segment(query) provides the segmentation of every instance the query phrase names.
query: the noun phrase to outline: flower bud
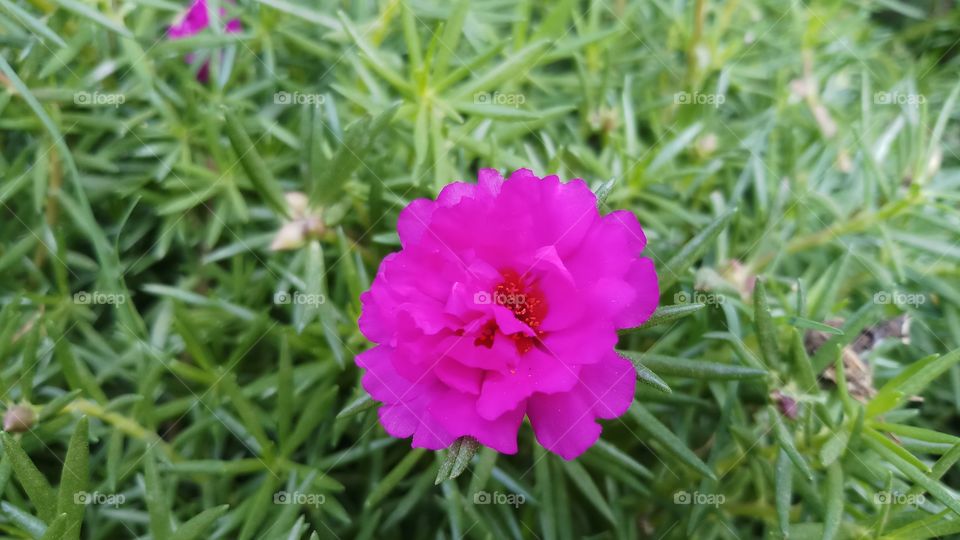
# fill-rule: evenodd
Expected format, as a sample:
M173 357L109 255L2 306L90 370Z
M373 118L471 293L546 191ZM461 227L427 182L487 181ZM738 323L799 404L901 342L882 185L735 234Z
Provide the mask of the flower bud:
M7 410L4 415L3 420L3 430L12 433L20 433L28 431L34 424L36 417L32 408L24 405L17 405Z
M287 204L291 211L291 215L295 220L306 215L308 207L308 198L303 192L287 192L284 196Z
M290 222L284 224L275 236L270 246L271 251L293 250L303 246L305 242L305 229L302 221L297 220Z

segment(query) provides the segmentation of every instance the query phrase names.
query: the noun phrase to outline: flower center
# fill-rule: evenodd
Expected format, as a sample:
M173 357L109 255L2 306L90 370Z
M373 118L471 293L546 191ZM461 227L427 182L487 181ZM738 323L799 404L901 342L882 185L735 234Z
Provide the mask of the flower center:
M540 327L547 313L547 304L543 294L535 284L524 280L523 276L512 270L501 271L503 281L496 286L491 296L491 301L510 310L518 320L524 323L537 334L533 337L518 332L508 336L515 344L519 353L524 353L530 350L545 334ZM480 334L475 340L475 345L480 345L491 348L498 328L496 321L490 320L480 329Z

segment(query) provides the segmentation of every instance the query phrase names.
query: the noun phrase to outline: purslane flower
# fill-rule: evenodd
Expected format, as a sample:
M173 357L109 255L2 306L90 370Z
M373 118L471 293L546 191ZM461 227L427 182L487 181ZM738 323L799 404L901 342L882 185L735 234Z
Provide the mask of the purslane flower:
M524 168L503 179L495 169L482 169L477 184L458 182L447 185L435 200L414 200L400 214L397 227L403 249L384 258L370 289L361 296L360 330L377 346L357 356L356 363L365 370L361 383L374 399L384 403L379 410L380 423L392 437L413 437L412 446L441 450L465 435L503 453L516 453L518 429L527 416L539 443L568 460L580 455L597 440L602 429L596 419L613 419L623 414L633 401L636 375L631 363L614 352L618 329L640 326L657 308L659 292L653 261L640 255L647 241L635 215L622 209L602 216L597 209L597 199L582 179L563 183L555 176L540 178Z
M208 27L210 23L207 0L195 0L188 9L180 15L174 23L168 28L167 35L168 39L179 39L196 35ZM224 29L225 33L234 33L242 31L239 19L232 19L226 22ZM207 81L209 70L209 63L205 62L197 74L197 78L201 81ZM192 63L195 56L191 53L186 55L185 59L188 63ZM225 17L226 11L222 6L219 10L220 17Z

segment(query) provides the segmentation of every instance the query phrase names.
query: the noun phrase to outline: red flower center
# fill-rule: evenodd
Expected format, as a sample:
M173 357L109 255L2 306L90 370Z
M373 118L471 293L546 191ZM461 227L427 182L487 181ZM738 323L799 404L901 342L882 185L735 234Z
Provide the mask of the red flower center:
M545 334L540 327L547 313L547 304L543 294L536 285L513 270L506 270L501 272L503 281L495 287L491 297L491 301L510 310L518 320L530 327L536 333L535 337L528 336L522 333L515 333L508 336L515 344L520 353L524 353L530 350ZM499 329L495 321L490 319L481 329L479 337L475 338L475 345L481 345L488 348L492 347L496 333Z

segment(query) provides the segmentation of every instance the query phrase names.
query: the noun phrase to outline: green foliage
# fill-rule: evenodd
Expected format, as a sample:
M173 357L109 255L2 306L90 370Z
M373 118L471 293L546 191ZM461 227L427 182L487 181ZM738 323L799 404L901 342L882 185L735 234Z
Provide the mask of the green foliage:
M4 411L25 406L33 420L0 435L0 536L16 538L545 538L922 538L960 534L957 417L960 412L960 253L957 7L945 2L586 2L211 0L214 27L189 39L167 41L164 28L184 6L168 1L2 0L0 8L0 383ZM578 460L568 463L537 446L528 425L522 426L517 455L500 455L466 438L437 456L385 435L352 358L369 346L357 328L360 300L384 255L397 249L396 215L411 199L434 196L449 181L473 178L479 166L586 178L605 213L622 207L638 214L660 277L661 306L646 324L623 332L617 349L637 366L637 400L624 417L604 422L602 439ZM316 217L300 249L271 252L269 245L282 226ZM909 341L890 332L902 314L910 315ZM291 192L305 194L305 214L290 206ZM220 25L238 17L244 30L227 35Z

